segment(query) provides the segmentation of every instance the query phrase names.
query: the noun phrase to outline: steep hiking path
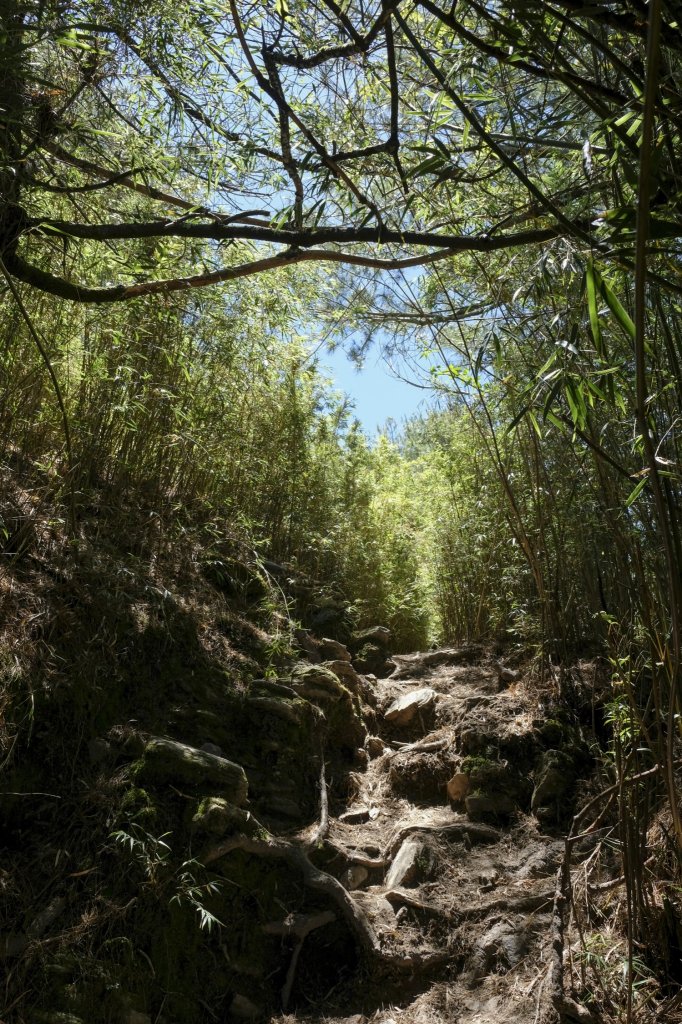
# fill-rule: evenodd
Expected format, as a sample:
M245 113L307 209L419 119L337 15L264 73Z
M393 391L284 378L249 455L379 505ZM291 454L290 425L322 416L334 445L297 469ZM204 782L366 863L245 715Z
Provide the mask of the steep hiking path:
M292 688L330 714L328 671L357 695L369 731L344 779L330 763L320 772L320 822L301 830L279 829L264 807L259 827L208 846L203 861L238 879L228 864L236 854L286 874L288 885L280 885L278 918L260 924L260 932L277 940L279 962L267 974L286 1017L271 1020L324 1020L330 1024L453 1022L460 1024L530 1024L555 1019L557 1004L570 1016L589 1021L591 1015L561 994L561 920L556 915L557 873L564 855L563 825L568 819L577 780L590 760L579 730L543 715L519 675L484 661L477 650L444 650L393 658L397 666L388 679L358 675L338 643L333 661L303 668ZM256 1019L264 1009L260 987L244 975L234 979L231 1019Z
M296 659L286 661L277 677L250 678L239 690L222 671L192 670L180 659L176 685L153 689L154 703L144 704L144 688L134 689L136 715L128 707L87 743L76 774L56 793L34 758L31 795L55 797L30 817L19 789L30 790L27 778L12 782L6 833L15 874L0 873L6 896L0 903L0 961L7 972L7 1024L202 1024L252 1021L256 1024L536 1024L593 1018L569 997L562 929L568 910L561 873L571 816L594 764L580 725L553 683L540 688L522 671L505 670L475 646L387 657L387 630L377 628L355 636L349 646L300 631ZM619 862L614 850L588 827L576 842L574 872L610 897Z

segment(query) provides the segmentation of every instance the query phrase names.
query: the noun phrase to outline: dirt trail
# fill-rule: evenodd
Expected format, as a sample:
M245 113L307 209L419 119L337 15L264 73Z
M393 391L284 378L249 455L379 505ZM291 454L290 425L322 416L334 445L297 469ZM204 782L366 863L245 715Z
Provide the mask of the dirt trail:
M339 881L349 895L333 899L353 901L370 933L368 966L359 978L336 985L308 1017L295 997L298 971L324 954L324 927L301 941L294 969L289 971L285 1001L293 994L298 1020L324 1020L331 1024L453 1022L460 1024L535 1024L550 1017L552 914L556 875L564 849L560 829L555 826L563 811L550 788L549 807L535 809L556 821L548 826L529 811L544 783L540 777L552 737L542 736L543 722L522 679L500 692L496 668L485 664L470 664L466 651L443 651L394 658L399 666L391 677L374 683L376 698L375 736L367 736L367 767L350 773L348 801L332 808L326 840L311 850L311 829L288 837L308 849L311 862Z

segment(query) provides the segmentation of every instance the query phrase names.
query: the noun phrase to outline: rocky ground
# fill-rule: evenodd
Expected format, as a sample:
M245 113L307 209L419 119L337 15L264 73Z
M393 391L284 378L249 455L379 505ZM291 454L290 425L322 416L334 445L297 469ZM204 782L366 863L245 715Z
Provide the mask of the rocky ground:
M451 649L388 658L388 632L379 628L360 635L348 646L299 632L299 659L285 673L254 681L245 692L194 685L168 713L165 731L155 734L133 719L90 741L81 790L94 818L106 807L108 840L76 855L76 842L62 836L44 887L33 885L30 911L0 934L10 993L20 993L6 1021L78 1024L95 1019L116 1024L189 1024L201 1021L323 1021L333 1024L444 1022L463 1024L535 1024L563 1017L589 1021L591 1012L571 999L562 982L562 923L555 900L564 842L580 787L593 768L592 754L575 717L567 714L555 686L531 686L521 666L511 671L477 648Z
M533 1024L552 1017L557 999L555 898L558 872L565 851L562 833L572 810L578 777L589 770L590 754L577 727L548 719L523 682L523 675L483 661L479 650L444 650L394 658L393 674L383 679L357 674L345 649L323 665L301 665L293 672L292 693L304 694L331 721L344 704L344 693L329 695L331 666L353 696L348 711L356 721L357 708L370 729L351 755L354 763L345 774L329 741L321 778L321 820L303 829L284 829L271 815L282 807L264 800L256 828L207 843L202 859L234 882L245 854L266 870L287 873L288 896L261 907L260 932L271 939L251 966L251 976L233 977L230 1016L245 1019L273 1014L263 994L275 995L287 1020L304 1019L343 1022L456 1021L460 1024ZM589 1019L589 1012L574 1004L574 1016Z

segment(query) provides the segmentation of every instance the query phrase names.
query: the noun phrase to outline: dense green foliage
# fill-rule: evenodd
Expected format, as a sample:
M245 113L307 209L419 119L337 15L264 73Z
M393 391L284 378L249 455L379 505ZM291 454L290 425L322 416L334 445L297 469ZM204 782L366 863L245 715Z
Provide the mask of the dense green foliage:
M162 546L184 531L203 531L204 541L232 535L342 591L361 625L385 620L401 648L469 639L518 645L547 673L579 655L600 652L612 668L610 711L632 941L647 938L651 914L641 866L648 822L666 794L678 847L682 846L675 768L679 735L682 623L681 479L682 311L680 304L680 35L675 4L439 4L432 0L213 2L144 5L96 0L65 4L25 0L3 6L1 16L0 249L3 277L0 424L6 461L41 468L40 482L8 497L3 510L5 552L17 560L48 535L78 539L80 522L100 505L143 507ZM372 445L316 367L307 338L339 337L361 328L367 341L424 355L439 411ZM657 765L650 789L629 783ZM43 510L57 507L64 523L46 522Z

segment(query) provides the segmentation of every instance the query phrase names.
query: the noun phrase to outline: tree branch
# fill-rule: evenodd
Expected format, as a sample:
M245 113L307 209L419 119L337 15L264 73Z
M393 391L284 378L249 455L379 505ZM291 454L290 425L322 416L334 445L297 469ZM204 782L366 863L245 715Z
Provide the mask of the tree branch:
M478 235L442 234L435 232L373 227L342 227L330 226L299 229L286 227L278 228L262 224L238 223L236 218L217 218L209 223L195 223L187 218L169 219L141 222L88 224L47 218L27 218L24 222L24 230L99 241L108 240L127 240L163 237L206 239L217 241L260 241L300 248L326 244L391 244L402 247L415 245L441 248L456 251L492 251L520 246L538 244L561 236L563 232L555 225L495 236L486 233ZM587 229L588 225L583 222L570 223L571 233Z
M460 238L461 245L456 248L445 248L416 257L388 259L359 255L344 251L317 249L289 249L279 254L259 260L194 276L99 288L76 284L48 273L28 263L15 253L7 252L5 256L5 267L14 277L43 291L73 301L99 304L122 301L153 294L165 294L218 284L304 262L327 262L392 271L428 265L442 259L450 258L464 251L491 251L508 247L504 238ZM541 241L556 237L556 231L548 228L546 233L534 240Z

